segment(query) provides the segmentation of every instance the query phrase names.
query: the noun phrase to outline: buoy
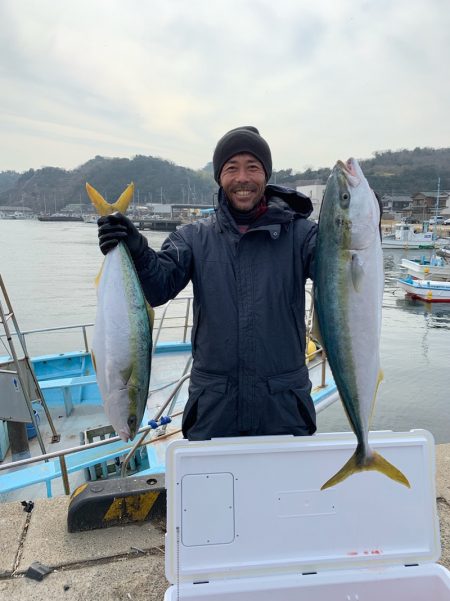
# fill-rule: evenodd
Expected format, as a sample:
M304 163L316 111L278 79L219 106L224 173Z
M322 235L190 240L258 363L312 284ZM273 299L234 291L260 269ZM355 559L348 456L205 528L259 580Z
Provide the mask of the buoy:
M313 340L309 339L309 341L307 341L306 358L306 363L308 363L317 349L317 347Z

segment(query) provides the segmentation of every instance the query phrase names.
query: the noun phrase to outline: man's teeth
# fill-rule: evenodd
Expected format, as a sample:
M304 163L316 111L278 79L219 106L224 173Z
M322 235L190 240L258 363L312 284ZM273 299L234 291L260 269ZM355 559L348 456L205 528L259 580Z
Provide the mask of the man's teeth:
M243 198L244 198L250 195L250 191L246 190L237 190L236 193L237 196Z

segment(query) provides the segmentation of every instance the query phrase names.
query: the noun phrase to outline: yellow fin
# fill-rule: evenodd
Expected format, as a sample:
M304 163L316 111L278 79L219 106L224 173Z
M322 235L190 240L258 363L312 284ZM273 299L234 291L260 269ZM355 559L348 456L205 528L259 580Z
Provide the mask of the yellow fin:
M343 481L349 476L358 472L374 470L382 473L393 480L410 488L410 483L403 473L384 458L378 452L373 452L372 456L363 462L358 449L347 462L335 475L322 485L321 490L329 488Z
M351 259L350 269L353 286L356 292L360 292L361 284L364 274L364 267L359 255L356 252L352 254Z
M127 384L129 381L132 375L133 371L133 365L131 362L130 364L124 367L120 372L120 374L124 383Z
M146 307L149 318L150 326L151 329L153 329L154 321L154 310L148 302L149 301L145 301L146 303Z
M103 262L100 268L99 272L96 277L94 281L95 282L95 286L98 287L101 277L103 269L104 264Z
M118 211L124 214L126 211L133 197L134 191L134 184L130 183L115 203L111 204L108 203L99 192L88 183L86 183L86 191L97 212L101 216L108 215L114 212Z

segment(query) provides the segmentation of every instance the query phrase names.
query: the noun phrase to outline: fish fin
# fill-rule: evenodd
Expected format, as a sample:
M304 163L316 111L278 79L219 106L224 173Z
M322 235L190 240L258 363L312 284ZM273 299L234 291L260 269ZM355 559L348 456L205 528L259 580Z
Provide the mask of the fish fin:
M146 307L149 318L150 326L151 329L153 329L154 321L154 314L155 316L154 310L151 306L146 300Z
M317 341L322 348L324 347L320 329L318 315L316 308L314 304L314 309L310 331L310 338L312 338Z
M131 377L133 370L133 366L131 362L130 365L126 366L124 369L120 370L120 374L122 378L124 383L127 384L129 381Z
M363 263L357 253L353 253L351 259L351 276L354 289L358 292L360 291L360 285L364 272Z
M86 191L98 214L102 216L111 214L114 212L118 211L124 214L126 211L133 197L134 191L134 184L130 183L115 203L111 204L107 202L99 192L88 183L86 183Z
M372 402L369 419L369 427L370 429L370 425L373 415L373 413L375 405L375 401L378 393L378 389L381 382L383 381L384 377L384 373L382 369L380 368L378 372L378 374L374 396Z
M114 211L118 211L124 214L126 211L133 198L134 192L134 184L135 183L131 182L120 196L116 202L112 206Z
M360 449L358 448L352 456L340 470L326 482L322 485L321 490L329 488L343 481L348 477L353 474L364 471L378 471L395 481L409 488L410 488L410 483L404 474L384 458L378 452L373 452L370 457L362 461Z
M100 268L99 272L96 277L94 281L96 288L98 288L100 280L102 275L104 263L102 263L102 265Z

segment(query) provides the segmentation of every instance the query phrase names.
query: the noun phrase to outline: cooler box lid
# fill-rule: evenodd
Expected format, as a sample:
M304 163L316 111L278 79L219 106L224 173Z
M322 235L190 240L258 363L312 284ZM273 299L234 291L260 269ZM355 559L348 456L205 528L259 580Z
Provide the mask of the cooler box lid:
M429 432L421 429L404 433L374 432L369 435L370 445L403 472L412 486L408 488L375 471L358 473L329 489L321 490L321 486L344 465L356 448L356 439L352 433L321 434L310 437L293 437L289 436L232 438L198 442L176 441L168 445L166 460L167 511L166 576L171 583L178 584L253 577L261 577L374 567L416 564L436 561L441 553L435 494L434 440Z

